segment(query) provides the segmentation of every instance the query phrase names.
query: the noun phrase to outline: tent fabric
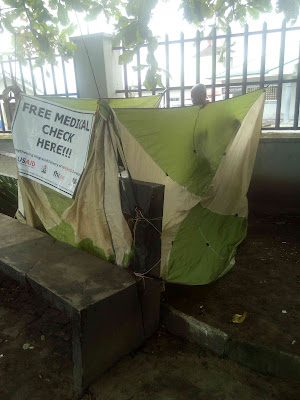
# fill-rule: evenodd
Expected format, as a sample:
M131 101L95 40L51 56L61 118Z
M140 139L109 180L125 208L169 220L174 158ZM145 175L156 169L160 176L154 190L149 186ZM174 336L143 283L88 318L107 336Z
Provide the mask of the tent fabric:
M100 99L108 103L110 107L114 109L117 108L155 108L159 107L162 98L162 94L157 95L140 97L124 98L114 98ZM74 109L83 110L96 111L99 100L97 99L70 98L49 96L39 96L42 98L46 99L51 102L63 105Z
M129 169L134 179L155 182L165 185L165 195L162 231L161 274L168 281L190 284L206 284L216 279L232 267L237 246L246 237L247 227L247 192L251 177L260 133L265 93L260 90L247 95L216 103L209 104L205 108L193 107L155 111L156 115L149 126L142 122L149 120L150 110L114 110L120 122L119 128ZM216 112L219 118L213 117Z
M74 200L20 176L20 184L27 223L34 225L39 220L48 232L58 239L126 267L134 250L134 243L121 209L117 160L116 153L117 149L133 179L162 184L165 188L161 241L161 276L168 281L194 285L207 284L219 278L232 268L237 247L247 234L247 195L260 134L265 94L262 89L242 96L206 105L167 109L157 109L111 108L107 101L101 101L94 127L94 136L87 165L84 171ZM76 107L75 103L66 105Z

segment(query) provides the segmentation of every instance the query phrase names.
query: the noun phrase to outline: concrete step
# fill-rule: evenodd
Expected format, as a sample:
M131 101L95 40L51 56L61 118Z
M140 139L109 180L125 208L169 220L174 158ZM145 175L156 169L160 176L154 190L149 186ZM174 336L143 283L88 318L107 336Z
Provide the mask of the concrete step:
M159 285L152 280L145 279L148 290L140 292L140 287L144 287L126 270L109 263L68 245L57 241L48 235L32 228L0 213L0 270L6 274L24 284L28 283L32 290L59 310L63 310L72 323L72 338L74 369L74 385L80 392L122 356L139 347L147 337L157 328L159 319L159 302L160 292Z

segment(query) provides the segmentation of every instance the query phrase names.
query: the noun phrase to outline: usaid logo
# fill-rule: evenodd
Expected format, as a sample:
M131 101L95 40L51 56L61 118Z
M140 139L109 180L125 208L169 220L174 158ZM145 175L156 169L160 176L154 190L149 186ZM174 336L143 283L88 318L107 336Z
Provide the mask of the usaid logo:
M35 168L35 161L27 159L28 158L18 156L17 161L19 163L23 165L26 165L33 168L34 166Z
M57 171L54 171L53 176L58 179L60 180L64 180L64 176Z

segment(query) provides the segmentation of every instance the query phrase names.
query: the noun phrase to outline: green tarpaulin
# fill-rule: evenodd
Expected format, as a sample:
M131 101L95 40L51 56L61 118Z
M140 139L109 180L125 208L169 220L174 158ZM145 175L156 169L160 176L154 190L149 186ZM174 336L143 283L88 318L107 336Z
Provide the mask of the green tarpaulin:
M238 244L245 238L247 229L247 195L260 134L265 93L261 90L236 98L208 104L204 107L195 106L169 109L142 108L155 106L159 99L148 98L104 101L100 100L88 161L77 190L75 199L70 199L33 181L20 177L20 181L26 221L34 227L41 223L49 233L58 239L114 262L121 266L127 266L134 249L132 236L121 210L118 169L116 153L120 156L133 179L165 185L164 207L161 240L161 276L169 281L195 285L209 283L225 274L234 264L234 257ZM97 100L51 98L51 100L72 108L96 110ZM139 101L141 109L135 108Z
M136 97L128 98L119 98L101 99L104 101L113 109L118 108L152 108L159 107L161 101L162 95L156 95L154 96ZM63 97L43 96L39 96L43 99L75 109L82 110L87 110L96 111L98 102L100 102L96 99L87 99L67 98Z

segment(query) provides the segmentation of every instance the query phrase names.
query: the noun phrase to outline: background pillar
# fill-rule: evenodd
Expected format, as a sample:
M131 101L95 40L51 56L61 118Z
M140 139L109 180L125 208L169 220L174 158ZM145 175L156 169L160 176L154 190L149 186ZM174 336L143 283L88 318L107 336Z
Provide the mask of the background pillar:
M122 68L118 63L118 58L120 54L119 50L112 50L112 39L110 35L102 33L73 37L70 39L77 45L77 49L73 55L78 97L83 98L99 98L116 97L116 89L122 89L123 84L122 77ZM99 96L95 82L95 79L99 88L100 96ZM94 72L95 78L93 76Z

